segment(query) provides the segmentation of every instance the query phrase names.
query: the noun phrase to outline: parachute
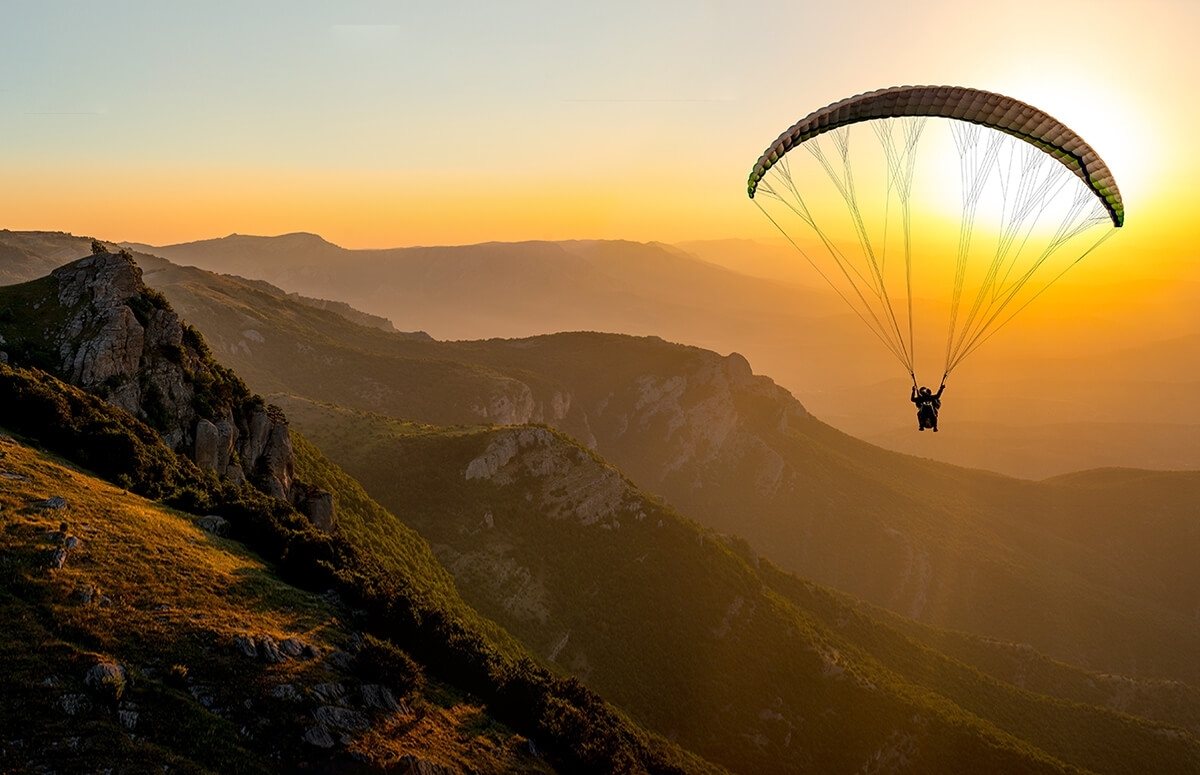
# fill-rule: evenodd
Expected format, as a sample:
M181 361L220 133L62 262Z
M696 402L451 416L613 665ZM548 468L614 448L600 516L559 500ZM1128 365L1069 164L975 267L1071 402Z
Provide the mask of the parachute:
M1062 123L1033 106L996 93L950 86L899 86L853 96L813 112L785 131L763 152L748 178L748 195L898 359L916 383L917 349L930 343L930 335L915 322L941 316L946 331L942 379L1004 325L1124 224L1125 208L1112 172L1092 147Z

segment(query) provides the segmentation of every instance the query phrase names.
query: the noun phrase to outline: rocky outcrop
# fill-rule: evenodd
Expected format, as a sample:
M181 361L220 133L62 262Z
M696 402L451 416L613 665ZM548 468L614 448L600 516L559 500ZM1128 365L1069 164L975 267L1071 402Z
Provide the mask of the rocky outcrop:
M468 463L464 475L466 480L484 479L503 486L525 481L535 482L541 491L541 502L550 516L559 519L570 519L585 525L600 524L619 528L620 520L636 518L639 503L632 496L629 484L616 469L601 462L585 450L570 443L553 431L538 427L518 427L499 431L482 454Z
M515 379L504 377L497 377L491 393L482 401L472 405L471 412L479 418L498 425L517 425L533 423L556 423L567 417L571 407L571 394L557 391L546 397L535 396L534 391L525 383Z
M278 408L262 404L237 378L214 362L197 333L182 322L161 294L145 286L140 269L129 254L100 252L53 270L57 308L40 310L50 323L47 343L57 356L59 377L97 394L152 426L172 449L193 459L198 466L242 483L248 478L269 494L291 502L323 530L333 531L337 522L332 495L295 481L294 455L286 417Z
M332 493L323 490L306 488L306 494L293 495L293 501L301 512L306 514L314 525L323 531L332 532L336 523L336 511Z
M688 482L688 488L703 488L707 472L736 469L753 474L756 491L764 497L785 487L793 474L770 444L770 438L786 433L791 426L810 419L810 415L794 397L767 377L753 374L749 362L737 352L725 357L697 349L685 368L666 373L644 373L597 401L573 406L583 413L583 426L598 429L594 446L602 455L617 462L637 480L659 487L670 478Z
M485 421L500 425L516 425L537 421L541 418L535 418L536 403L531 389L523 382L507 378L499 378L492 392L482 401L472 406L472 412Z
M194 406L196 373L204 368L200 354L183 347L184 327L163 297L144 286L140 270L128 255L100 253L56 269L51 275L57 282L57 302L66 317L53 339L60 359L60 375L73 384L102 394L107 400L154 426L172 448L179 450L192 446L197 415Z

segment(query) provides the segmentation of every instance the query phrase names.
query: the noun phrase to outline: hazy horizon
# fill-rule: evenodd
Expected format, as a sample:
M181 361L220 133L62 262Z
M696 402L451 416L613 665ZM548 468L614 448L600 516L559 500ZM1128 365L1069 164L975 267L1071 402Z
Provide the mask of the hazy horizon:
M855 436L898 451L1033 478L1110 465L1165 468L1200 468L1200 446L1191 441L1200 420L1189 397L1200 374L1188 364L1200 363L1200 284L1159 277L1128 284L1079 275L1065 277L1048 295L1088 296L1092 308L1034 304L966 361L949 382L941 435L915 434L903 368L829 289L790 259L790 247L743 242L684 243L688 258L675 265L668 250L638 243L561 243L566 252L555 253L555 244L487 243L475 246L347 252L306 238L245 237L148 250L180 263L266 280L289 292L350 303L359 310L388 318L400 330L422 330L441 340L517 338L577 329L654 336L727 354L736 351L748 358L754 371L772 378L823 420ZM941 331L931 330L925 349L936 349ZM674 277L680 288L661 285L663 274ZM553 260L566 262L548 275Z

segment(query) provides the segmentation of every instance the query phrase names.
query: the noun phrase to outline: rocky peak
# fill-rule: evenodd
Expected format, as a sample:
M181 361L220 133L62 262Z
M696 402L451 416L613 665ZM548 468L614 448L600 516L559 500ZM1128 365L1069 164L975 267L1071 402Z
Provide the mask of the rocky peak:
M331 495L295 481L293 449L286 417L277 407L267 406L234 375L214 361L200 335L178 317L162 294L144 285L141 271L130 253L123 250L119 253L100 252L55 269L50 276L52 290L32 305L40 325L26 328L23 337L41 336L40 351L51 353L52 370L62 379L97 394L152 426L172 449L193 459L201 467L240 482L250 478L272 496L289 500L324 529L332 531L335 520ZM6 340L18 337L0 324L0 333Z
M184 326L163 297L143 284L140 268L128 254L99 253L56 269L50 276L57 281L57 303L66 317L50 342L60 358L59 375L71 383L99 394L156 428L171 448L186 452L194 441L196 377L206 369L202 351L184 346Z

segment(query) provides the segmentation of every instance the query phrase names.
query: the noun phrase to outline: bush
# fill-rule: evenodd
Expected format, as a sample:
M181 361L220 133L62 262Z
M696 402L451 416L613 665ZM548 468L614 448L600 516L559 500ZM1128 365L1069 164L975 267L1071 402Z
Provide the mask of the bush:
M188 686L189 678L189 671L186 665L180 664L173 664L168 669L163 680L167 685L177 689L186 690Z
M406 697L417 693L424 685L424 675L420 666L406 653L389 641L380 639L368 633L364 637L364 644L360 649L357 656L361 674L365 679L385 685L399 696Z

